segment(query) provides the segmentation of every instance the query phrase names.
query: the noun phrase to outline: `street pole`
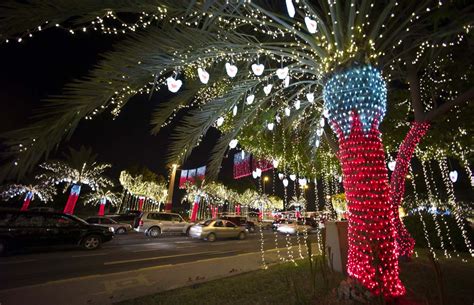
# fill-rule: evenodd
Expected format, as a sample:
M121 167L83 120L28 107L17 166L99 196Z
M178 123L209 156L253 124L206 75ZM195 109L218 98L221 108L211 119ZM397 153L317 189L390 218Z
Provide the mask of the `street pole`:
M175 181L176 173L178 165L177 164L173 164L172 167L171 177L170 177L168 193L167 200L165 206L165 212L171 212L172 206L173 194Z

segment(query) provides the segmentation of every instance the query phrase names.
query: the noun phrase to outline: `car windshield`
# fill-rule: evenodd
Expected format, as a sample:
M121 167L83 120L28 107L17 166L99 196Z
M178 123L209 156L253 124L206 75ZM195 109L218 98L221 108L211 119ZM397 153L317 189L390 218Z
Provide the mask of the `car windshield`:
M212 222L214 220L210 219L199 223L199 225L204 226L209 226Z

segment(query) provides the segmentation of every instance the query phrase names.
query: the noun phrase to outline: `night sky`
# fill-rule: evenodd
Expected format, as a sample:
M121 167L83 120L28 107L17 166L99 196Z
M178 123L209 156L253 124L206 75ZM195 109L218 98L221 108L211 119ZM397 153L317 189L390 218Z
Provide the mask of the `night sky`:
M79 33L73 36L59 29L54 29L39 34L20 43L4 44L0 46L0 98L3 110L0 114L0 133L25 126L32 120L32 116L41 104L41 100L49 95L60 94L64 85L75 78L84 76L100 59L100 53L114 48L112 44L122 38L93 33ZM161 175L166 176L168 172L165 162L169 135L174 125L167 126L156 137L150 134L150 116L158 104L171 95L166 88L154 94L151 99L147 96L136 96L127 103L119 117L114 121L108 111L91 121L83 121L70 140L61 144L57 152L52 153L51 158L60 158L69 147L78 148L82 145L91 147L98 156L99 161L112 163L114 168L107 174L118 180L119 171L135 166L144 166ZM181 168L193 168L206 164L208 154L220 133L212 128L201 144ZM219 179L228 184L252 185L254 182L249 179L237 182L232 180L232 154L224 161ZM276 193L282 197L284 191L279 180L276 184ZM314 202L313 191L307 190L309 202ZM270 181L267 185L267 192L273 189ZM173 200L177 202L182 194L178 193Z

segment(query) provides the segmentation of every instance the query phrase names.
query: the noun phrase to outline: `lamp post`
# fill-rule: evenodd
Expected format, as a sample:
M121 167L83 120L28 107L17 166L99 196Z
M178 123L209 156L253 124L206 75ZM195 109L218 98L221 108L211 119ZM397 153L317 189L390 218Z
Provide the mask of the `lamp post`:
M263 181L263 193L265 194L266 193L265 190L265 185L267 184L265 184L268 180L269 182L269 177L268 176L264 176Z

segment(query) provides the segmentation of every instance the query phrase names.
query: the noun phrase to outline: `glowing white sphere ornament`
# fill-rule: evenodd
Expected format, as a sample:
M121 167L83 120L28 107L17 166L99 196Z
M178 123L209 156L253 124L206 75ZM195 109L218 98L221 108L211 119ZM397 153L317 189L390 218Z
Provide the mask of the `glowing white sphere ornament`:
M454 183L457 181L458 177L458 172L455 170L449 172L449 176L450 180Z
M391 161L389 162L388 163L388 167L390 171L394 171L396 165L396 161Z
M293 3L292 0L286 0L286 6L288 14L292 19L295 15L295 8Z
M284 187L287 187L289 183L288 179L286 178L284 178L282 182L283 182Z
M264 65L262 64L252 64L251 68L253 72L256 76L259 76L263 74L264 70Z
M237 145L238 144L238 140L236 139L232 139L229 143L229 147L232 149L234 149Z
M314 103L314 98L315 100L314 95L314 93L308 93L307 92L306 97L309 103Z
M267 126L268 130L272 131L274 128L274 123L268 123Z
M277 69L276 73L278 78L281 80L284 80L288 75L288 67L283 67L285 68L281 68Z
M238 70L237 66L233 65L229 63L226 63L225 66L227 75L231 78L233 78L235 77Z
M252 95L247 96L246 100L246 104L249 105L250 105L254 102L255 98L255 95L251 94Z
M296 100L294 104L295 109L298 110L300 109L301 105L301 104L300 100Z
M284 176L284 174L282 173L278 173L278 178L281 180L283 180Z
M287 107L284 109L285 115L289 117L291 115L291 111L289 107Z
M274 168L277 168L279 164L279 161L277 159L273 159L272 164Z
M176 80L176 79L172 77L168 77L166 80L167 86L169 91L175 93L180 89L182 85L182 81L180 80Z
M308 17L305 17L304 22L305 20L305 24L308 30L311 34L315 34L317 31L317 22L314 20Z
M263 90L266 96L268 96L270 93L272 89L272 84L267 84L269 85L264 86Z
M220 116L222 117L219 117L216 121L217 126L219 127L223 125L224 121L224 117Z
M295 181L296 179L296 175L294 174L290 174L290 176L289 176L292 181Z
M207 84L209 80L209 73L205 70L201 68L198 68L198 75L200 80L203 84Z

